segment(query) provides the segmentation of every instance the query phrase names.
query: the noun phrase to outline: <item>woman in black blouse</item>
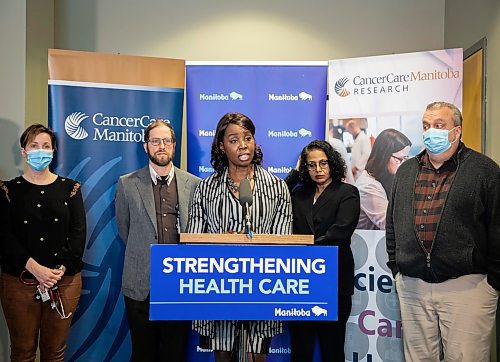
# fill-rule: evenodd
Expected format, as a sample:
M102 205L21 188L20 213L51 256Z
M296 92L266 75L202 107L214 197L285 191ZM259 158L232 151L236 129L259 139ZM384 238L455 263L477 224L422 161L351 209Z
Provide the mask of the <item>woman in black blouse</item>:
M86 235L86 222L82 196L79 183L73 180L61 177L49 171L48 166L52 159L56 141L54 132L39 123L26 128L20 139L22 157L28 164L23 175L6 182L0 182L1 193L2 237L2 259L0 283L0 296L11 339L11 360L34 360L38 346L41 360L63 361L69 327L80 296L82 259Z
M302 151L296 170L292 170L285 181L292 192L293 218L293 234L314 234L314 245L323 245L338 246L338 321L332 322L290 322L289 326L291 337L291 362L312 361L315 340L318 336L323 361L345 361L344 348L346 325L352 306L351 297L354 291L354 262L351 247L351 237L356 227L360 211L360 200L359 193L356 187L343 182L346 172L346 166L340 154L332 148L330 144L324 141L316 140L308 144Z

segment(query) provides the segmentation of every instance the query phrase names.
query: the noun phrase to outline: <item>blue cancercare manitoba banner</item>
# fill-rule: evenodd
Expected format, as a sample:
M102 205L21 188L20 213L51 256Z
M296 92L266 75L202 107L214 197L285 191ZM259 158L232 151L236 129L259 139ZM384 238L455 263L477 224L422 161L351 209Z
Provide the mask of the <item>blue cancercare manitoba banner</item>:
M186 85L188 153L188 171L205 179L213 172L210 162L210 150L217 123L226 112L238 112L247 115L256 125L256 143L260 145L264 154L263 167L283 179L294 166L303 147L313 140L325 138L327 79L327 62L219 62L215 63L199 62L188 62L186 70Z
M74 317L67 344L66 359L70 361L126 361L130 359L131 350L128 327L124 312L124 302L120 292L124 245L117 235L116 224L114 220L114 202L115 186L119 176L146 166L148 160L143 147L144 130L150 122L160 119L171 123L180 141L184 85L184 60L176 60L56 50L49 50L49 125L57 134L56 172L60 174L80 181L87 215L87 241L83 259L84 265L82 272L83 286L79 306ZM181 142L178 142L174 163L179 165Z

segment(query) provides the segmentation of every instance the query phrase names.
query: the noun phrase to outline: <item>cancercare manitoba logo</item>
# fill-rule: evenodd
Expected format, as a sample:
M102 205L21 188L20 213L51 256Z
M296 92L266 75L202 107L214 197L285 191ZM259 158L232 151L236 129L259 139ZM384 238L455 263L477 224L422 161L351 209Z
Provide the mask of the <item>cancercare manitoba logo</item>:
M349 95L350 93L350 91L345 87L346 85L349 81L349 79L344 77L339 79L335 82L335 93L341 97L345 97Z
M65 121L65 125L64 125L66 133L73 139L80 140L84 139L88 137L88 133L80 124L89 117L83 112L74 112L67 116Z

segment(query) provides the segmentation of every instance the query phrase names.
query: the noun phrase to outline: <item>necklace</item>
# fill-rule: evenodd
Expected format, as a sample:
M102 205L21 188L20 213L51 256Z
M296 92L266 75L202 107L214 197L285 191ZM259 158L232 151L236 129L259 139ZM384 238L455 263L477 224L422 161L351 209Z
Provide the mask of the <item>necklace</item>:
M239 192L239 185L236 184L232 178L228 175L227 181L227 185L231 192L235 193Z
M227 179L227 185L231 192L236 193L240 192L239 191L239 184L235 184L237 183L229 176L229 172L228 174ZM248 175L245 177L249 182L253 180L253 178L255 177Z

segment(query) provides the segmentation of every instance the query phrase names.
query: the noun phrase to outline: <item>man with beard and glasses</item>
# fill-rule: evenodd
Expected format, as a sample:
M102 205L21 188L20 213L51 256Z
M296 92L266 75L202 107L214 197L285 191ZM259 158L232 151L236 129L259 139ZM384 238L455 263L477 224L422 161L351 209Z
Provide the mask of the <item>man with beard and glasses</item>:
M150 244L177 244L179 240L179 232L185 232L187 227L189 206L195 189L200 179L172 165L176 143L174 131L171 124L158 120L151 123L145 131L144 141L144 149L150 161L147 166L134 172L120 177L117 185L115 201L116 220L120 237L126 246L122 282L122 292L124 296L127 317L130 329L132 345L132 361L186 361L186 352L187 338L190 327L190 321L149 321L150 251Z

